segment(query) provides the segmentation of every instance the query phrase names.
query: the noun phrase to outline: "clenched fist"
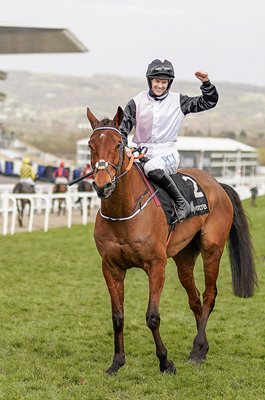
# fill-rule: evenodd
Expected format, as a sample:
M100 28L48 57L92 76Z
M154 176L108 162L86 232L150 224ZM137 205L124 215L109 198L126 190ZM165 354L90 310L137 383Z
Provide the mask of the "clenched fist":
M196 73L195 71L195 76L202 82L207 82L209 80L208 73L204 71L197 71Z

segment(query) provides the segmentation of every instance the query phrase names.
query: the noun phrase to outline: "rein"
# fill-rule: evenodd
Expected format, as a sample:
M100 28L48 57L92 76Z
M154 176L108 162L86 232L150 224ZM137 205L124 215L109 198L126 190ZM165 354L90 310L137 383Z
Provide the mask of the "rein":
M143 147L144 148L137 148L130 151L129 158L129 163L125 169L121 174L120 171L124 161L124 150L125 146L123 142L121 142L120 150L120 154L119 158L118 165L116 166L110 162L105 160L99 160L93 168L93 174L95 170L106 170L110 176L108 169L109 164L117 171L111 182L115 187L119 181L132 167L135 159L139 159L145 156L146 152L147 152L147 148ZM148 198L143 205L140 204L138 209L130 215L126 217L120 217L116 218L104 215L100 207L100 214L102 218L113 221L126 221L132 219L142 211L155 196L157 192L153 192ZM120 132L117 128L113 127L105 126L101 126L103 127L98 127L94 129L92 135L95 131L102 130L112 130L116 132L121 136ZM133 153L139 152L137 156Z
M96 162L92 169L92 171L75 179L68 184L70 186L81 181L87 177L92 175L98 170L106 170L110 176L110 174L108 170L108 166L111 165L116 171L115 176L111 180L112 185L116 186L118 182L132 167L135 159L139 159L145 156L147 151L147 147L141 147L130 150L129 159L129 164L125 169L123 173L119 174L120 171L123 164L124 159L123 155L125 146L123 142L121 142L119 160L117 166L108 161L102 159ZM116 218L104 215L100 209L100 214L102 218L113 221L126 221L132 219L144 209L152 199L156 196L157 190L149 196L143 205L140 204L138 209L133 213L129 216L125 217ZM95 131L102 130L111 130L117 132L121 136L120 132L117 128L113 127L105 126L94 128L92 136ZM138 153L137 156L133 153Z

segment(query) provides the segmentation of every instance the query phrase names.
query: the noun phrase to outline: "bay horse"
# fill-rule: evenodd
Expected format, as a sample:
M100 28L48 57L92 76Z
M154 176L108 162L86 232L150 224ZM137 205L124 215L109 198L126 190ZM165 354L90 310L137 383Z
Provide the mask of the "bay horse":
M93 188L92 184L88 181L82 180L78 185L78 192L93 192ZM87 211L88 215L90 215L91 203L92 199L91 198L87 198ZM76 200L75 204L81 204L82 198L80 197ZM82 209L81 207L81 211L82 213Z
M51 211L53 214L54 210L54 205L55 201L58 201L58 215L60 215L62 210L63 210L64 215L66 212L66 199L64 198L59 198L58 196L58 199L53 199L52 202L52 207ZM55 184L53 188L53 194L66 193L68 189L67 184L61 183L57 184Z
M114 355L112 363L106 372L110 374L116 373L125 363L124 340L123 332L124 324L124 281L127 269L134 267L143 269L147 273L149 284L149 300L146 315L146 322L152 333L161 372L176 373L175 364L167 358L167 350L160 336L160 324L159 303L165 279L165 269L168 257L172 257L176 264L180 282L187 292L189 305L195 317L197 331L189 357L192 362L199 363L205 360L209 347L206 335L206 327L208 319L214 307L217 294L217 280L221 256L227 242L232 273L233 292L237 296L246 298L253 295L257 280L252 245L247 218L238 195L233 188L225 184L221 184L206 172L195 168L178 170L191 177L199 184L207 196L209 207L209 213L189 218L175 225L169 237L169 227L163 210L155 204L146 184L140 175L137 166L131 162L132 158L127 155L124 142L119 130L119 126L123 118L123 111L119 106L113 120L106 118L99 122L88 108L87 115L93 129L89 142L94 179L93 185L102 204L95 220L94 237L97 248L102 259L102 270L110 294L114 335ZM201 302L199 291L195 285L194 272L195 262L200 252L202 256L205 280L205 287Z
M35 190L34 186L29 184L30 183L22 182L18 182L15 186L13 190L14 195L15 194L34 194ZM23 220L24 210L27 204L29 207L29 214L31 205L30 201L26 199L17 199L16 204L17 204L18 218L19 226L23 228Z

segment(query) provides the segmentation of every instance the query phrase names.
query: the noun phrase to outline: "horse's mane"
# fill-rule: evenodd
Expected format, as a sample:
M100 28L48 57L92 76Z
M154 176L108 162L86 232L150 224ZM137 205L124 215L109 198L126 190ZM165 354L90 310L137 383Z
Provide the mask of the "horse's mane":
M113 121L106 117L100 121L100 125L99 126L114 127L115 127L115 125Z

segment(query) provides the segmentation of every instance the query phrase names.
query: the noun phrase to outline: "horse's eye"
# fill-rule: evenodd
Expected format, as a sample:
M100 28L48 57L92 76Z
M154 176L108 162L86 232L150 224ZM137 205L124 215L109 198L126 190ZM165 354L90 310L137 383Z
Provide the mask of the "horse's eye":
M121 143L118 143L115 148L116 150L120 149Z

